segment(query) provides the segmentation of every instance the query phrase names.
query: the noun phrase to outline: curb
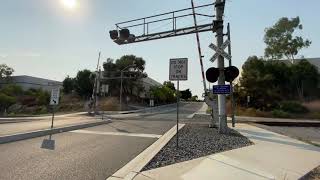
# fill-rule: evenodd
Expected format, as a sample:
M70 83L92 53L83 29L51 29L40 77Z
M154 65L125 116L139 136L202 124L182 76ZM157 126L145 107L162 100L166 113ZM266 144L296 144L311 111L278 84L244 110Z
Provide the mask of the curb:
M51 119L52 115L47 115L43 116L30 116L22 117L24 116L18 117L0 117L0 124L13 123L25 122L29 122L33 121L42 120ZM63 114L55 115L56 118L63 117L61 118L67 117L81 115L89 114L86 112L79 112L77 113L73 113Z
M238 120L236 117L236 125L237 123L242 124L260 124L268 126L280 126L297 127L320 127L320 120L319 122L313 121L314 122L308 121L304 121L306 122L300 121L266 121L258 120L254 121L250 120ZM229 120L226 122L230 123L233 121Z
M106 179L107 180L117 180L121 179L130 180L134 179L136 175L138 175L145 165L147 165L158 152L172 139L176 133L176 125L175 125L155 142L146 149L132 160L123 167L116 172L111 176ZM185 124L179 124L179 130L185 126Z
M107 124L111 122L111 120L107 120L107 121L96 122L92 123L87 123L75 125L64 127L49 129L35 131L17 134L12 135L2 136L0 138L0 144L8 143L23 140L38 137L54 134L71 131L75 130L80 129Z

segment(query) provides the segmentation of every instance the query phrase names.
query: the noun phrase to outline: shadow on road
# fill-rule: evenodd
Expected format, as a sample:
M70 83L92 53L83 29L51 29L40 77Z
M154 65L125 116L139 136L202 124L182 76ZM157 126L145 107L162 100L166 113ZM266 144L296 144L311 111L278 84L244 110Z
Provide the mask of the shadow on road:
M50 134L49 137L49 139L45 139L42 141L41 148L51 150L55 150L55 140L52 139L52 134Z

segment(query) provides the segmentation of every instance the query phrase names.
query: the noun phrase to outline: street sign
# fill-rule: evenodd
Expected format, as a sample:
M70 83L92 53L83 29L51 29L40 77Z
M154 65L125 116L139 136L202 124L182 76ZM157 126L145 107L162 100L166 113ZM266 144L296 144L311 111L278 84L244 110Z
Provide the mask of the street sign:
M54 87L51 92L50 106L51 105L58 105L59 103L60 92L60 88L58 87Z
M180 81L181 80L187 80L188 78L188 59L186 58L179 58L175 59L170 59L169 79L169 80L173 81L176 80Z
M187 80L188 78L188 59L186 58L176 58L174 59L170 59L169 76L169 80L174 81L176 80L177 82L177 117L176 126L177 130L176 137L176 146L178 149L179 145L178 147L179 132L178 134L179 126L179 103L180 99L179 94L179 82L182 80Z
M150 99L150 107L154 107L154 100L152 99Z
M230 85L213 85L213 94L230 94L231 90Z
M101 93L108 93L109 91L109 85L107 84L102 84L101 87Z
M221 46L220 48L217 46L211 43L209 46L209 47L215 51L217 52L211 57L210 61L213 62L217 59L219 55L220 55L229 60L231 60L232 56L231 58L231 55L230 55L223 50L230 45L230 40L226 40Z

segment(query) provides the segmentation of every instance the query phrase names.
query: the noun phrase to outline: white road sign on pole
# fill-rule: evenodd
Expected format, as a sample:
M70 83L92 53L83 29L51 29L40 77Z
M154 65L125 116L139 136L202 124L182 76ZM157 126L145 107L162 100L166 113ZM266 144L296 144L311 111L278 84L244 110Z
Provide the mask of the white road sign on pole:
M51 94L50 105L58 105L59 103L60 92L60 88L58 87L53 87L52 92L51 90Z
M170 59L169 76L169 80L173 81L177 81L177 93L176 91L177 97L177 117L176 126L177 130L176 137L176 145L177 149L179 147L178 143L179 135L178 131L179 129L179 103L180 99L179 94L179 82L182 80L187 80L188 78L188 59L186 58L177 58L175 59Z
M174 59L170 59L169 79L170 80L174 81L176 80L180 81L181 80L187 80L188 78L188 59L186 58L178 58Z
M220 55L229 60L231 60L232 56L231 58L231 55L230 55L224 51L225 48L229 46L230 42L230 40L226 40L222 45L220 48L215 45L211 43L209 46L209 47L215 51L217 52L211 57L210 61L213 62L217 59L219 55Z
M109 85L108 84L105 84L101 85L101 92L104 93L108 93L109 91Z

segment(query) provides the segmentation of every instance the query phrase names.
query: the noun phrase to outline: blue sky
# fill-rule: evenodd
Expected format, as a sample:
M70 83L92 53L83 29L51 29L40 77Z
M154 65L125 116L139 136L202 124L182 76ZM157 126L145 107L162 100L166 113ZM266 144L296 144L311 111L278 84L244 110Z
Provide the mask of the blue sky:
M98 54L101 50L103 62L108 57L116 59L125 54L132 54L142 57L146 60L146 71L149 76L160 82L168 80L169 59L175 57L189 57L189 80L181 83L181 89L190 88L194 94L202 95L202 84L195 35L184 36L173 38L121 46L116 45L109 38L108 31L114 28L114 24L118 22L190 7L190 0L87 0L79 0L76 8L72 10L65 8L59 0L0 0L0 64L5 63L15 69L15 75L30 75L58 80L63 80L67 75L74 76L78 70L86 69L95 70ZM301 34L312 41L311 47L300 52L306 57L320 57L320 34L319 14L320 0L314 0L303 1L298 0L227 0L225 15L225 22L231 22L233 60L234 64L240 68L249 55L263 56L265 46L263 42L264 29L272 25L281 17L293 17L300 16L304 28ZM213 51L207 47L214 39L214 34L209 32L200 34L201 43L204 56L204 65L206 69L217 64L209 62L209 58L213 55ZM196 5L211 3L211 0L195 0ZM207 9L203 10L212 13L213 9Z

